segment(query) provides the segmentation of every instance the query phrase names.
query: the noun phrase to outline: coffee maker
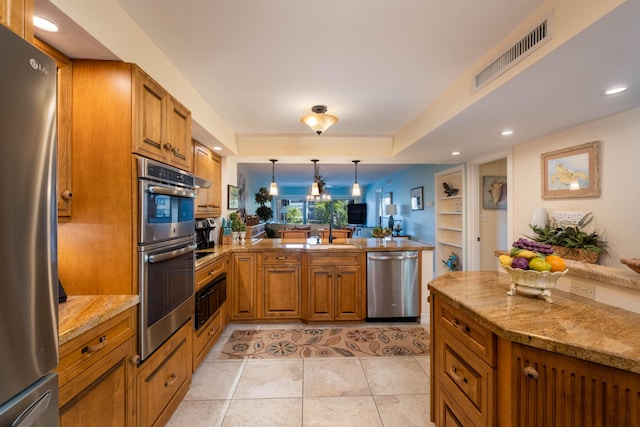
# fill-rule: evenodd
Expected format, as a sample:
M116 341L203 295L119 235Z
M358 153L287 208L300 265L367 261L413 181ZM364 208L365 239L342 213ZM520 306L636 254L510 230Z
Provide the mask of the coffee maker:
M200 219L195 219L195 226L197 250L212 248L215 246L215 241L214 231L217 225L214 218L204 218Z

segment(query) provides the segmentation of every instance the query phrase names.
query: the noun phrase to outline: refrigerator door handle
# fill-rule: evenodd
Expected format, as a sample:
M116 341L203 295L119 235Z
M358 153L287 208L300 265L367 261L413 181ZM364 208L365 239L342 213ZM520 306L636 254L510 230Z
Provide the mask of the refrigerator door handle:
M52 393L51 390L47 390L40 398L31 405L22 413L21 413L11 425L13 427L18 427L23 426L25 427L32 426L41 415L45 412L48 407L51 400Z

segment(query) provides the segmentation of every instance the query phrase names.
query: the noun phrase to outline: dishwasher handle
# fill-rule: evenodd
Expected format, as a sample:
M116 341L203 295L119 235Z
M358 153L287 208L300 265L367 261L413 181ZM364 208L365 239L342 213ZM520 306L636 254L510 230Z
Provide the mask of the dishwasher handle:
M412 254L411 255L391 256L383 256L369 255L368 259L370 260L381 261L396 260L413 259L417 259L419 255L415 254L416 255Z

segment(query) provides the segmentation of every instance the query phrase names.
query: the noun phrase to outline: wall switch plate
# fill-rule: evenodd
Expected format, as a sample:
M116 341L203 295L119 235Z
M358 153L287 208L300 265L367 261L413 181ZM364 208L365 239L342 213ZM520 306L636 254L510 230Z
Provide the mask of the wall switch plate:
M575 281L571 281L570 293L590 299L595 300L595 286L588 284Z
M481 223L482 222L488 222L488 215L486 213L482 213L484 214L481 214L479 219Z

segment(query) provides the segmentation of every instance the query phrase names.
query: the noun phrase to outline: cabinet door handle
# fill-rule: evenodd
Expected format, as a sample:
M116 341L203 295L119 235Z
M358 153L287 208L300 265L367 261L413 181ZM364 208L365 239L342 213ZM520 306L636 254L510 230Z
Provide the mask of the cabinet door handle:
M530 365L523 369L523 371L524 375L529 379L533 380L537 380L539 377L539 375L537 371L533 365Z
M171 149L174 154L178 154L180 153L179 148L180 147L175 146Z
M167 150L171 150L172 149L172 145L169 143L165 143L163 147Z
M129 360L132 364L137 365L140 363L140 355L139 355L135 354L137 355L132 356Z
M100 337L100 341L98 344L91 346L87 346L82 349L82 353L92 353L97 351L106 346L108 342L108 338L105 334L104 336Z
M168 387L175 383L177 379L177 375L174 373L172 373L169 379L169 380L166 381L165 386L166 387Z
M452 366L450 370L452 374L452 375L457 381L461 381L465 383L466 384L468 384L468 380L466 377L458 375L457 370L458 369L454 366Z

